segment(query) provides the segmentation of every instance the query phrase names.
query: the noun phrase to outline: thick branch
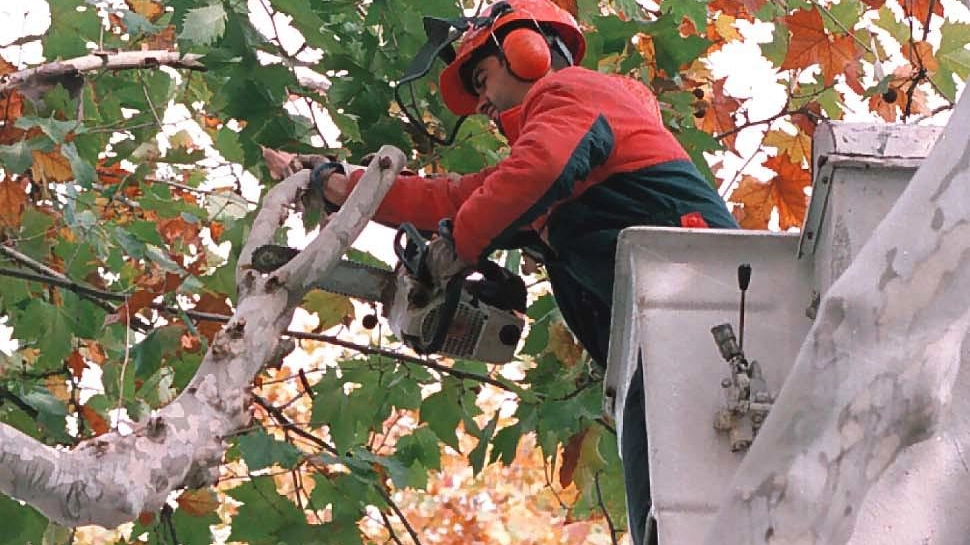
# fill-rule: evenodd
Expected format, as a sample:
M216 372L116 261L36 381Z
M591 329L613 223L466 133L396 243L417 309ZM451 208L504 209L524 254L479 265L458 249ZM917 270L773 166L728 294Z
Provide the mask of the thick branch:
M100 52L63 61L57 61L5 75L0 80L0 93L24 86L30 86L35 82L46 82L66 76L71 76L97 70L118 70L152 68L163 66L194 70L206 70L205 66L199 61L201 55L189 54L183 55L177 52L161 50L146 51Z
M48 447L8 426L0 424L0 492L26 502L55 522L69 526L91 524L112 527L161 508L172 491L185 487L199 487L215 482L226 445L225 439L249 424L251 398L248 388L256 373L279 353L279 340L302 296L289 292L276 276L262 277L252 270L239 270L240 295L236 313L214 340L193 379L174 401L147 420L139 423L128 436L115 431L93 439L68 452ZM311 244L304 255L323 249L334 252L334 256L307 256L313 263L334 264L358 232L345 226L364 226L367 218L352 217L366 210L373 211L405 163L404 154L395 148L385 147L379 153L387 159L367 171L351 198L359 202L362 194L375 200L369 205L345 206L318 235L338 242L324 245ZM246 262L254 246L269 241L282 218L284 206L293 200L309 178L305 171L288 178L268 192L244 252ZM312 274L326 275L325 266L309 268Z

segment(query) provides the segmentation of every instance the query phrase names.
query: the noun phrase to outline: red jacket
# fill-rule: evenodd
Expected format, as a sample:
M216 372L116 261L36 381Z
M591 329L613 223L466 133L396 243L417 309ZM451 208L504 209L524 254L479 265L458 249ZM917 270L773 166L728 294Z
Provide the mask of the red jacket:
M435 230L441 218L453 218L457 253L462 260L473 263L493 248L499 237L524 228L542 232L550 213L562 204L580 196L590 188L620 173L635 172L669 161L689 161L688 156L672 134L663 126L656 98L645 86L629 78L603 74L580 67L569 67L547 75L532 87L520 107L503 113L502 124L511 145L510 155L496 165L453 181L446 177L401 176L386 196L374 219L392 225L408 222L423 230ZM350 177L354 184L363 173Z

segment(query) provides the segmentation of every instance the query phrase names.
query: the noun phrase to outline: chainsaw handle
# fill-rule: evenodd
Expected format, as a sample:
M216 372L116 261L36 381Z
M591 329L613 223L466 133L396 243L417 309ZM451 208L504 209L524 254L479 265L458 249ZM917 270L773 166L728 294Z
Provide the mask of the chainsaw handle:
M428 240L424 238L414 225L409 223L404 223L399 226L394 239L394 251L399 261L411 275L418 279L423 283L430 284L430 275L426 265L426 260Z

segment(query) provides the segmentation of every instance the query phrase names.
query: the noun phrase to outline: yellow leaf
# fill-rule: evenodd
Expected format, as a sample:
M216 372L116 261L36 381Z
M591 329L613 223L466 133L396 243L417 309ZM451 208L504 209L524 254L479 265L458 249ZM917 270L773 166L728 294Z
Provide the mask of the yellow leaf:
M32 151L34 162L32 169L34 177L43 181L64 182L72 180L74 175L69 162L60 152L58 148L50 152Z
M582 354L583 349L576 341L574 337L563 321L557 320L550 324L549 329L549 334L548 347L563 364L571 367L577 363Z
M778 156L787 153L793 162L800 163L804 160L811 157L811 137L801 131L794 135L792 135L782 130L771 130L765 135L764 144L778 149Z
M163 15L165 10L164 5L154 0L126 0L126 3L132 11L140 15L153 22Z
M728 42L742 39L742 37L734 25L736 18L729 15L722 14L716 18L714 25L718 34Z
M67 386L67 381L57 376L50 376L45 379L45 386L50 393L57 399L63 402L67 403L71 400L71 396Z
M355 314L354 306L348 297L319 290L312 290L304 297L303 306L308 312L318 314L319 324L316 330L322 331L338 325L353 321Z
M195 490L191 489L187 489L176 500L180 509L190 516L200 517L216 511L219 507L220 503L213 490L209 489L201 489Z

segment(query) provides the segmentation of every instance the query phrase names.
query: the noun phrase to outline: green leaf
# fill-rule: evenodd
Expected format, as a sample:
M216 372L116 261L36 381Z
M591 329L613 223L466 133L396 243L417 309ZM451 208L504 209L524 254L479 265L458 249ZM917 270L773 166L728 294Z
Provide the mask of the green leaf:
M664 70L670 75L674 75L680 72L681 67L697 59L699 55L707 49L711 42L697 36L682 37L677 23L672 17L663 17L651 25L649 32L654 38L656 54L656 60L658 67Z
M291 469L296 466L301 456L299 449L289 443L277 440L261 428L239 438L238 442L241 454L250 471L257 471L276 464L285 469Z
M786 26L777 22L773 24L772 37L772 41L760 44L762 54L775 66L780 66L784 60L787 54L789 41L789 32Z
M866 9L859 0L842 0L837 4L830 4L822 8L822 17L824 26L830 34L841 36L853 31L853 27L859 22L862 12Z
M490 458L490 462L501 460L504 465L511 465L516 458L518 445L522 435L522 427L520 423L517 423L500 430L496 433L492 442L493 447Z
M86 42L97 42L100 34L100 22L95 7L82 0L60 0L55 2L50 2L50 10L51 24L42 41L45 56L48 60L67 59L87 54Z
M458 386L455 381L446 379L442 383L441 390L428 396L422 403L420 411L420 421L427 423L429 427L443 443L461 453L457 435L458 424L462 421L462 411L459 405L459 397Z
M277 493L273 479L268 477L259 477L231 490L227 494L242 503L232 521L232 531L227 541L244 541L254 545L278 545L279 540L274 537L289 525L306 526L306 516L291 502ZM271 517L266 515L272 513Z
M440 449L437 436L428 426L421 426L408 435L402 436L398 441L395 451L395 455L404 465L409 466L418 463L423 467L440 471Z
M23 505L19 502L4 495L0 495L0 517L4 522L4 531L0 533L0 545L23 545L29 543L40 544L48 524L47 519L31 507Z
M94 166L80 156L74 143L67 143L62 145L61 150L62 154L68 159L75 177L75 182L84 188L90 188L95 180L97 180L97 175Z
M675 18L678 22L685 18L690 19L698 30L703 31L707 26L708 4L710 0L663 0L661 3L661 11L669 14Z
M180 542L188 544L204 544L214 542L211 527L211 526L220 524L219 516L215 513L210 513L203 516L193 516L188 514L181 510L176 510L172 515L172 522L175 528L175 532Z
M343 323L349 318L352 322L356 314L353 304L347 296L331 293L321 290L315 289L306 294L301 306L309 312L317 314L319 321L318 330L326 330Z
M21 319L13 324L15 337L32 344L44 347L36 363L37 370L48 370L60 368L64 359L71 352L73 338L71 324L67 316L59 308L40 299L33 299L28 305Z
M32 150L36 149L35 145L31 145L30 141L22 140L10 145L0 145L0 164L8 174L20 174L26 171L33 163Z
M383 391L377 387L377 374L366 370L351 379L345 371L344 378L338 378L331 374L325 375L313 388L316 394L314 399L311 418L315 422L327 424L334 446L341 452L345 452L368 436L370 429L376 429L382 420L379 416L385 414L387 408L383 398ZM362 385L345 394L344 384L356 381Z
M184 330L183 326L172 325L159 328L154 330L143 340L131 348L131 356L135 365L135 375L141 379L146 379L158 371L163 361L174 354L180 345L180 339Z
M26 130L37 127L56 144L63 144L68 136L71 132L83 132L84 127L76 121L62 121L52 118L26 117L19 117L15 123L16 127Z
M183 21L179 39L184 40L196 45L208 46L223 35L226 29L227 15L222 5L217 4L188 10Z
M486 426L483 431L476 446L468 455L469 461L473 469L473 474L477 475L481 472L485 465L489 444L495 432L500 416L500 412L496 411L493 417Z

